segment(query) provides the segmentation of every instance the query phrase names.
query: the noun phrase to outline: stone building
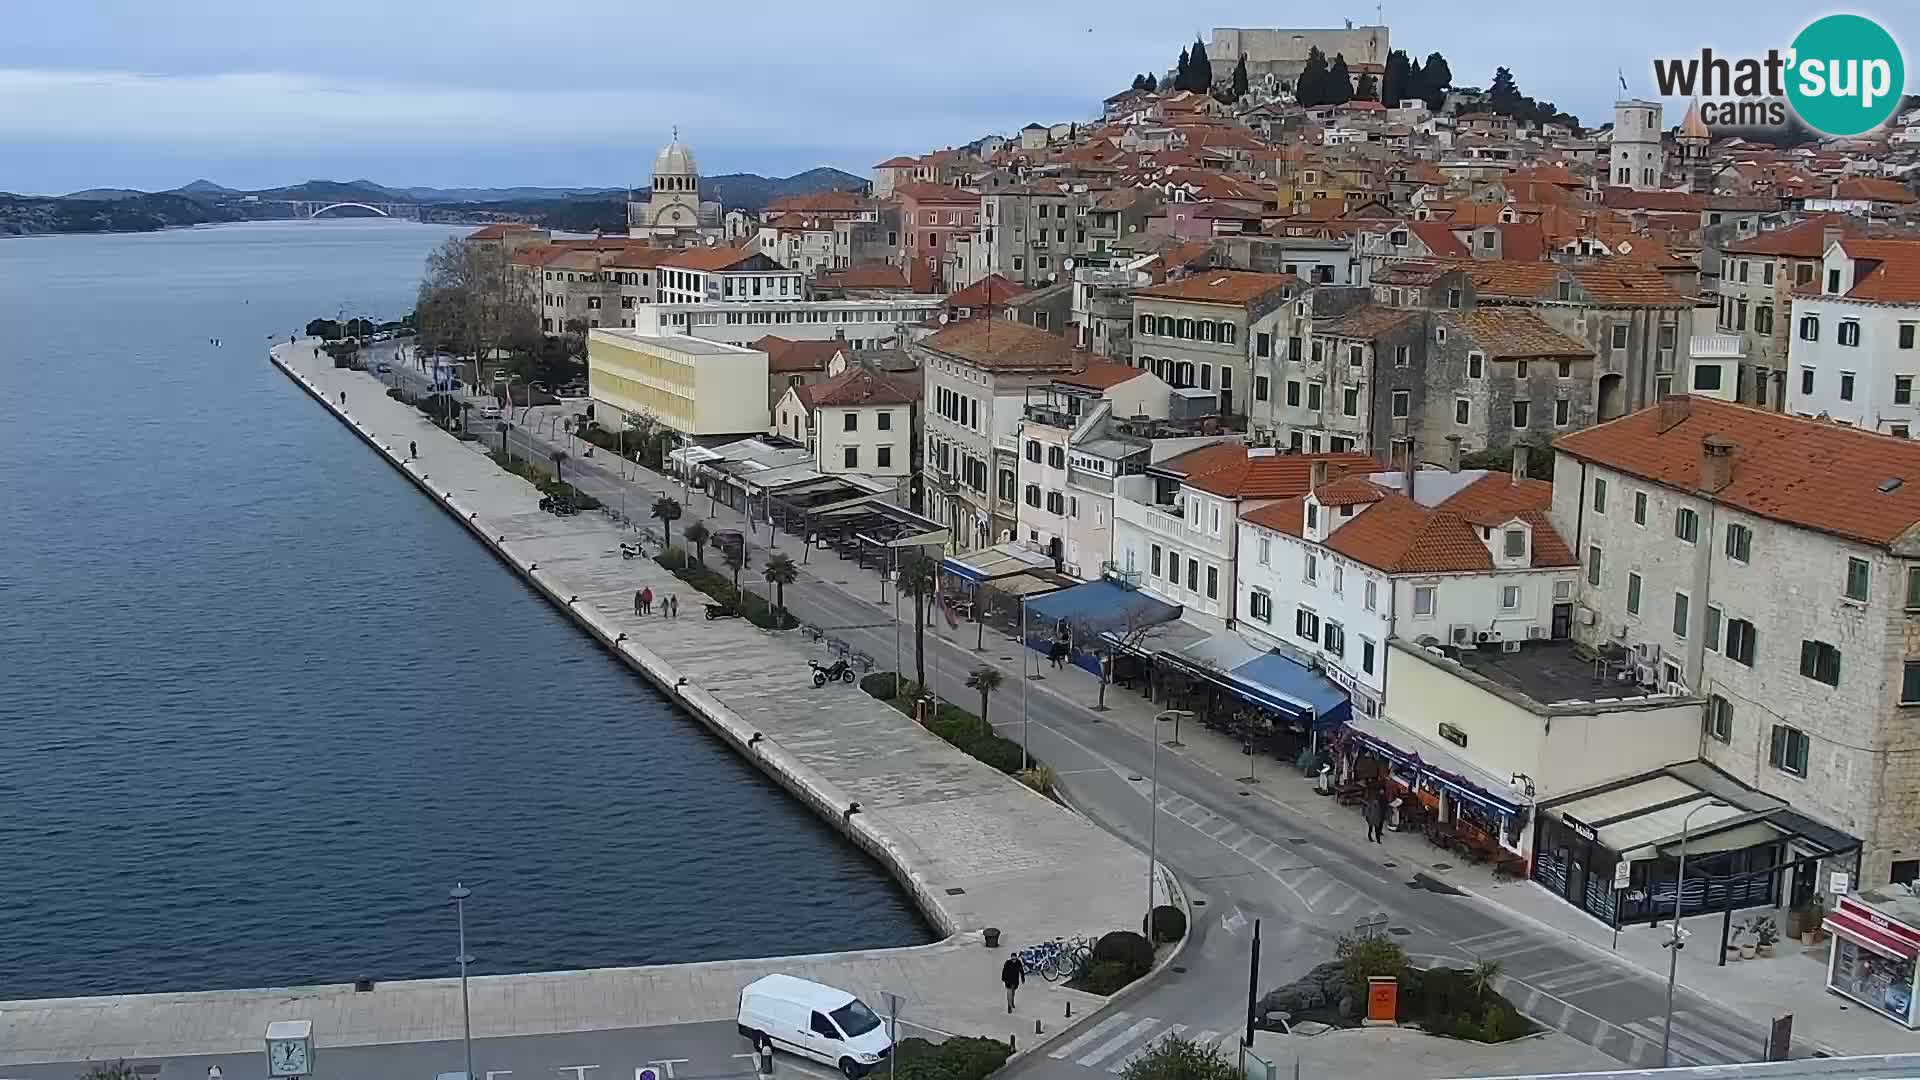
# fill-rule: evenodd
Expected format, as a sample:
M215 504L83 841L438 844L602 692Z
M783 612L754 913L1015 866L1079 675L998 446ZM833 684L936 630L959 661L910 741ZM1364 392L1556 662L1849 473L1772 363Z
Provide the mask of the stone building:
M700 173L691 151L677 139L677 129L674 138L655 158L648 200L644 203L630 198L627 204L629 236L636 238L684 239L698 236L704 226L718 226L721 208L717 202L702 202Z
M1181 279L1134 291L1133 366L1152 370L1172 387L1211 391L1222 417L1247 416L1252 393L1252 363L1267 357L1290 333L1294 302L1303 285L1294 275L1203 269Z
M1391 49L1387 25L1348 26L1339 29L1268 29L1214 28L1207 50L1219 81L1231 73L1239 57L1245 54L1249 76L1257 80L1269 74L1276 76L1281 89L1291 93L1312 49L1317 47L1330 62L1338 54L1350 64L1384 64Z

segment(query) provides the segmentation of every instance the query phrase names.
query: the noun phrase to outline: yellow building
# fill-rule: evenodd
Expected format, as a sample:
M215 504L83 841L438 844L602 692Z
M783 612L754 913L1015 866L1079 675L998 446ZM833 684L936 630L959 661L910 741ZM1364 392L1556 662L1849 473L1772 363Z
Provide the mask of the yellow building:
M601 417L602 426L620 422L624 414L648 415L685 436L696 437L762 432L768 430L768 357L764 351L683 335L646 336L629 329L604 328L591 331L588 341L588 393L597 406L613 415Z

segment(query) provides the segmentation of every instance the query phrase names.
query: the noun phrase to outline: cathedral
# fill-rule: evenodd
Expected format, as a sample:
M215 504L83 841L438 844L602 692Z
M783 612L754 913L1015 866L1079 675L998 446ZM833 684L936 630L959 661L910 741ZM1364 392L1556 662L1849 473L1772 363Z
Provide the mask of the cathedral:
M658 153L654 164L649 197L646 202L628 200L629 237L640 239L696 241L705 229L711 228L718 222L721 208L718 202L702 202L698 169L691 152L679 139L676 128L673 140Z

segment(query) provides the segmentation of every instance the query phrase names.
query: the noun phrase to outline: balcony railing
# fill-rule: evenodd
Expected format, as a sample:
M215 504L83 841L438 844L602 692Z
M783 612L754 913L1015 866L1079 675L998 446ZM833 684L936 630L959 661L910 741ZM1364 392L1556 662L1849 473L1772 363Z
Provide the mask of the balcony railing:
M1025 405L1023 412L1027 421L1051 427L1069 429L1076 427L1078 418L1064 410L1038 405Z

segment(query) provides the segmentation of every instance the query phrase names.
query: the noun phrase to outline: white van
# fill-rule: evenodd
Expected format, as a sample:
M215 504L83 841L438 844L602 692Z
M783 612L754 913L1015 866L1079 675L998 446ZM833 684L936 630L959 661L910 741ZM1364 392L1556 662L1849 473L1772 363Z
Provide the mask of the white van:
M746 986L741 993L737 1029L757 1050L769 1045L836 1067L850 1080L861 1077L891 1054L892 1044L882 1020L856 996L822 984L782 974L770 974Z

